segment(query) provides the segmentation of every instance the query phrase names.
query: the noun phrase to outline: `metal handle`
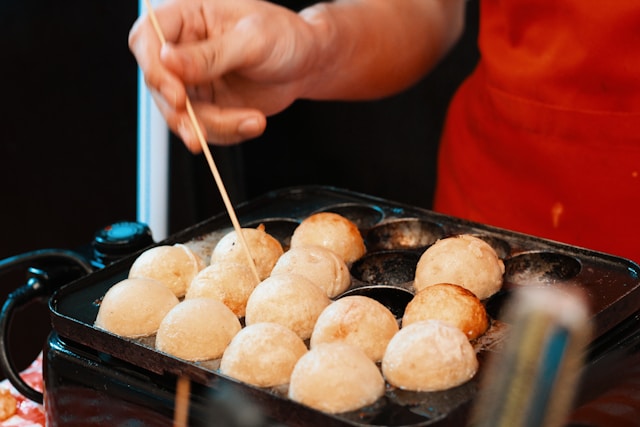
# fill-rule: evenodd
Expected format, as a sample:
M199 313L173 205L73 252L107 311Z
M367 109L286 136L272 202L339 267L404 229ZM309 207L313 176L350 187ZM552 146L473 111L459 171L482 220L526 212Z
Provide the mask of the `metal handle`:
M68 282L74 275L76 279L85 273L87 274L93 271L91 265L80 255L75 252L57 249L45 249L26 253L5 259L0 261L0 275L12 269L25 264L39 261L55 259L57 261L72 261L80 270L71 271L66 269L67 274L64 275L65 281L53 280L43 271L37 270L42 274L37 274L29 279L26 284L8 295L0 313L0 365L7 378L18 391L27 398L39 404L43 404L43 393L33 388L22 379L9 354L8 347L9 330L14 311L19 308L35 300L50 297L54 290L63 284Z

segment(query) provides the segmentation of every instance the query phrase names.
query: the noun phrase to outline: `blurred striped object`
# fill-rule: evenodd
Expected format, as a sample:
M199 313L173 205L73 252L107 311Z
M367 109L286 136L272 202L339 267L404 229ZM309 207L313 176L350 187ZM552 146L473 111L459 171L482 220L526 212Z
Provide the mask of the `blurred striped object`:
M516 290L505 308L504 321L510 325L507 338L502 349L489 358L482 379L482 385L472 414L470 426L477 427L552 427L564 425L572 408L579 375L583 364L585 351L590 339L590 317L584 296L571 289L562 289L551 287L529 287Z

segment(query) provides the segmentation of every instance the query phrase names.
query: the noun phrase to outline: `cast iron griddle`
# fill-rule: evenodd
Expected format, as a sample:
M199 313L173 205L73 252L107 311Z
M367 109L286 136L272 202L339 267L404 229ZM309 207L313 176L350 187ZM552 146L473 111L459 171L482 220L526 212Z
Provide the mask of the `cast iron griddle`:
M502 304L512 289L521 286L579 287L588 295L594 326L594 339L601 337L633 313L639 305L639 266L633 262L609 255L459 219L368 195L330 187L297 187L276 191L235 207L242 227L252 227L265 223L266 231L278 238L286 249L295 226L310 214L321 211L338 212L358 224L367 245L367 255L352 265L352 286L345 294L359 293L378 299L399 318L412 295L412 282L418 255L439 238L465 233L477 235L491 244L503 259L506 267L503 290L486 301L487 310L495 321L489 333L477 343L481 365L486 352L498 351L503 330L498 328ZM335 415L325 414L291 401L286 397L286 389L259 389L218 374L216 362L192 363L158 352L153 347L153 339L139 340L122 338L94 327L100 300L111 286L125 278L137 253L62 288L49 300L53 328L62 337L136 366L142 375L145 370L156 374L187 375L195 382L213 388L231 385L260 406L269 417L290 425L356 426L373 425L461 425L478 387L478 376L460 387L440 392L407 392L388 387L386 395L373 405L358 411ZM174 235L159 244L185 243L200 250L206 258L217 238L232 229L229 217L221 214Z

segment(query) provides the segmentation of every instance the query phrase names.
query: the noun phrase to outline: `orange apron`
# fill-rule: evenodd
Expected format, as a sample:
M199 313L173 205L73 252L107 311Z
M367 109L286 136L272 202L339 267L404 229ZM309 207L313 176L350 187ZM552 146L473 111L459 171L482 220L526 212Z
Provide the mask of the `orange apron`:
M611 2L599 0L481 0L479 45L481 62L452 99L439 154L435 210L460 217L625 257L640 263L640 2L636 0L618 0Z

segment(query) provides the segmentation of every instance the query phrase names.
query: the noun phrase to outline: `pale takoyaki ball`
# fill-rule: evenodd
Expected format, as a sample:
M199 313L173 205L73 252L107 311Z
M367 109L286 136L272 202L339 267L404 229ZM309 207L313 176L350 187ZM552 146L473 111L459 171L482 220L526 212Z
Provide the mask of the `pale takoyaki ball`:
M282 273L269 277L258 284L250 296L247 302L245 317L245 324L249 325L264 322L275 322L291 329L303 340L310 338L315 324L321 312L329 305L330 301L325 291L303 276L292 273Z
M276 323L264 322L245 326L232 340L222 356L220 367L220 373L259 387L270 387L282 385L289 383L291 374L298 359L308 351L304 341L294 332L288 328Z
M458 285L442 283L429 286L416 293L410 302L406 305L402 321L402 327L406 326L417 321L430 319L441 320L459 328L471 341L485 333L489 325L489 319L484 305L472 292Z
M160 324L157 333L155 343L156 349L184 360L195 361L210 360L220 358L232 339L241 329L240 321L232 311L220 301L210 298L194 298L184 300L169 311Z
M417 292L428 286L439 283L452 283L465 287L476 295L479 299L483 300L491 296L500 290L502 286L505 268L503 262L499 257L493 247L480 238L470 235L460 235L439 240L426 250L421 256L416 267L414 286Z
M196 275L206 266L205 262L188 247L183 244L177 244L173 245L163 245L150 248L139 255L130 268L128 278L149 278L159 280L172 290L176 296L180 298L184 296L188 286Z
M110 287L101 301L95 323L96 327L109 331L120 336L133 338L153 335L157 330L162 320L171 309L178 304L179 300L171 290L161 282L153 279L139 278L135 279L125 279Z
M258 283L258 282L251 268L247 263L243 263L232 261L220 261L210 265L199 272L197 276L193 279L188 289L185 297L186 299L204 297L214 298L222 302L226 305L239 317L244 317L248 298Z
M262 224L256 228L242 228L242 233L244 240L249 250L260 280L263 280L269 276L273 267L276 263L278 259L284 252L282 245L277 239L266 232ZM250 265L246 251L235 230L229 232L220 239L212 251L210 265L223 260L229 260Z
M351 285L351 278L349 269L343 259L334 252L321 246L299 246L288 249L277 261L271 273L273 275L284 272L287 273L297 273L304 276L326 291L328 297L332 298L344 292Z
M326 212L321 212L306 217L296 228L291 238L291 248L302 246L322 246L334 252L339 256L349 265L364 255L366 251L364 240L356 224L345 217L336 213Z
M318 410L330 413L341 413L356 410L376 402L385 393L385 382L377 365L358 347L340 342L322 344L312 349L300 358L295 366L291 376L288 395L290 399Z
M403 328L390 340L381 364L382 372L385 378L390 385L406 390L417 391L437 391L449 389L469 381L476 373L479 366L475 351L467 337L460 329L449 324L436 320L423 320L411 324Z
M326 307L320 315L315 325L310 341L310 347L314 348L322 343L333 342L343 342L360 347L373 362L381 361L388 343L399 329L397 321L395 317L388 308L376 300L365 296L354 295L340 298Z

